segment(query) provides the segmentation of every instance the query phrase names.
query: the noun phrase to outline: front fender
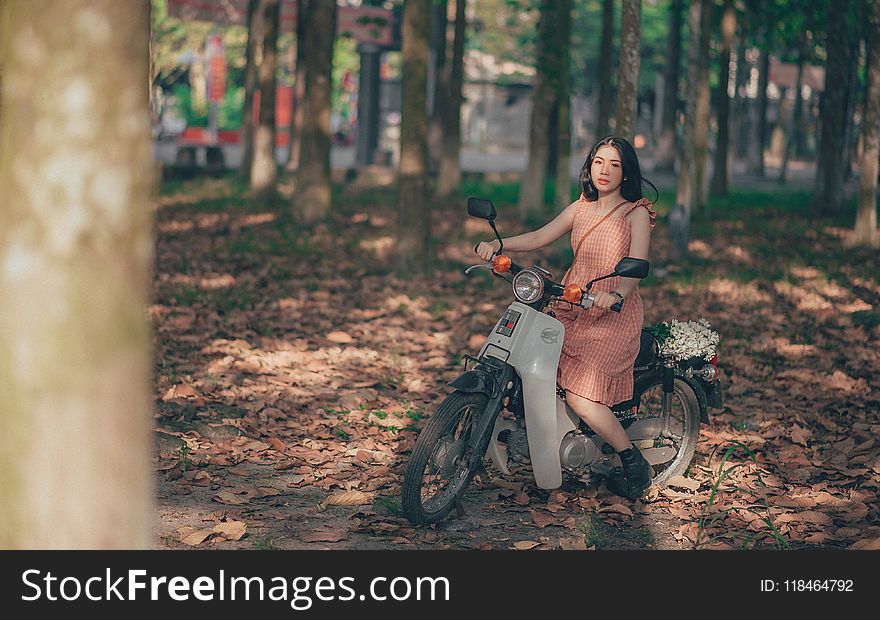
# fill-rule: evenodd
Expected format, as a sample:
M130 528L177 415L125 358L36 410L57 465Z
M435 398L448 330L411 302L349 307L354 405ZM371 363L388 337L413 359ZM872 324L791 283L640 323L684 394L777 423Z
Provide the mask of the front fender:
M708 407L707 396L701 380L696 377L687 378L682 374L676 373L676 378L686 382L694 391L697 396L700 408L701 421L706 424L709 424L710 420L708 414Z
M459 391L470 393L485 393L490 399L493 395L493 384L490 378L484 373L474 370L470 370L462 374L452 381L447 384Z

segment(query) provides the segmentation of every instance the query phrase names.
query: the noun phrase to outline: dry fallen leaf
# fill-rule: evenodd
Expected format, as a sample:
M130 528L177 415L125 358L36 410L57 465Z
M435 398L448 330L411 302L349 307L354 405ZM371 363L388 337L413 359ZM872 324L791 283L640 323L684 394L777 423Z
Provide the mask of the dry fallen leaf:
M233 541L237 541L241 539L246 532L246 524L243 522L231 520L230 521L222 522L214 526L213 531L221 535L228 540Z
M338 542L346 539L348 535L344 532L319 531L317 532L312 532L302 535L301 539L305 542Z
M205 529L197 530L190 533L180 539L180 542L192 546L197 546L217 532L212 528L207 528Z
M516 495L515 499L516 503L522 506L528 505L529 501L529 496L525 493L521 492Z
M599 513L615 513L630 517L634 516L632 510L622 504L613 504L609 506L604 506L600 507L597 511Z
M566 538L561 538L559 542L560 542L560 548L563 550L588 550L584 539L581 535L580 537Z
M880 537L875 539L864 539L856 542L848 547L848 549L853 550L880 550Z
M541 545L541 542L529 541L521 541L513 543L513 548L520 550L529 550Z
M680 475L669 478L666 484L670 486L687 489L692 491L696 491L700 487L700 483L698 481L687 478Z
M336 343L340 344L344 344L351 343L353 340L352 336L345 332L341 331L335 331L327 334L326 338L330 341Z
M556 520L554 516L541 512L537 511L533 509L531 512L532 517L535 523L539 528L543 528L549 525L556 525Z
M248 502L248 497L244 495L239 495L229 491L222 491L214 495L212 499L220 503L231 505L241 505Z
M794 426L791 432L791 439L793 443L806 447L807 445L807 441L812 437L812 432L799 426Z
M349 506L369 504L373 501L373 496L364 492L355 490L351 490L333 494L320 503L326 506Z

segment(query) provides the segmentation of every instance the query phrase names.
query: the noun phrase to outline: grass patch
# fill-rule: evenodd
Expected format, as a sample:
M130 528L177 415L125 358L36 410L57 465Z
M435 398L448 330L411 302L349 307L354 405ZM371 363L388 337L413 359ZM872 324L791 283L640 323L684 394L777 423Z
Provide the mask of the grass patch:
M386 514L398 517L403 516L403 510L401 500L395 497L377 496L374 501L373 506L374 510L385 512Z
M254 549L264 551L273 550L277 550L278 548L274 543L274 541L268 538L254 538L251 542Z
M576 528L584 535L586 544L589 548L594 546L598 549L601 549L605 542L601 529L601 521L592 514L586 514L576 522Z

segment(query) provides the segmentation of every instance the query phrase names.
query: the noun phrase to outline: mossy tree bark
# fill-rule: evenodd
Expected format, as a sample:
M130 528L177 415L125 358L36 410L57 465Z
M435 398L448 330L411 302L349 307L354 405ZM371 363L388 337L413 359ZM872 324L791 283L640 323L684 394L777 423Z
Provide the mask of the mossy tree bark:
M309 4L304 43L307 50L305 58L305 97L303 101L303 115L294 201L296 218L304 224L312 224L325 218L331 207L331 126L330 121L332 86L332 63L337 17L337 7L335 2L320 2L312 0Z
M149 323L146 318L153 246L151 197L155 178L148 107L148 50L150 2L101 0L58 2L0 2L0 300L0 496L0 548L149 548L152 542L153 490L151 458L152 391Z
M429 199L427 179L428 167L427 157L428 123L426 103L428 48L431 8L431 0L408 0L404 5L402 37L403 41L403 51L401 139L398 193L398 243L399 270L404 273L422 272L429 273L432 266L431 227L431 203Z

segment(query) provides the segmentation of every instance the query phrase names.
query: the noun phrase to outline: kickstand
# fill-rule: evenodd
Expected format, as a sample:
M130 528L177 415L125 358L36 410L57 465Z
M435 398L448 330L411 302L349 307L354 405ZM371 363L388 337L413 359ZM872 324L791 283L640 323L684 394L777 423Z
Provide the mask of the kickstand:
M465 512L464 507L459 497L455 497L456 518L460 519L465 517Z

